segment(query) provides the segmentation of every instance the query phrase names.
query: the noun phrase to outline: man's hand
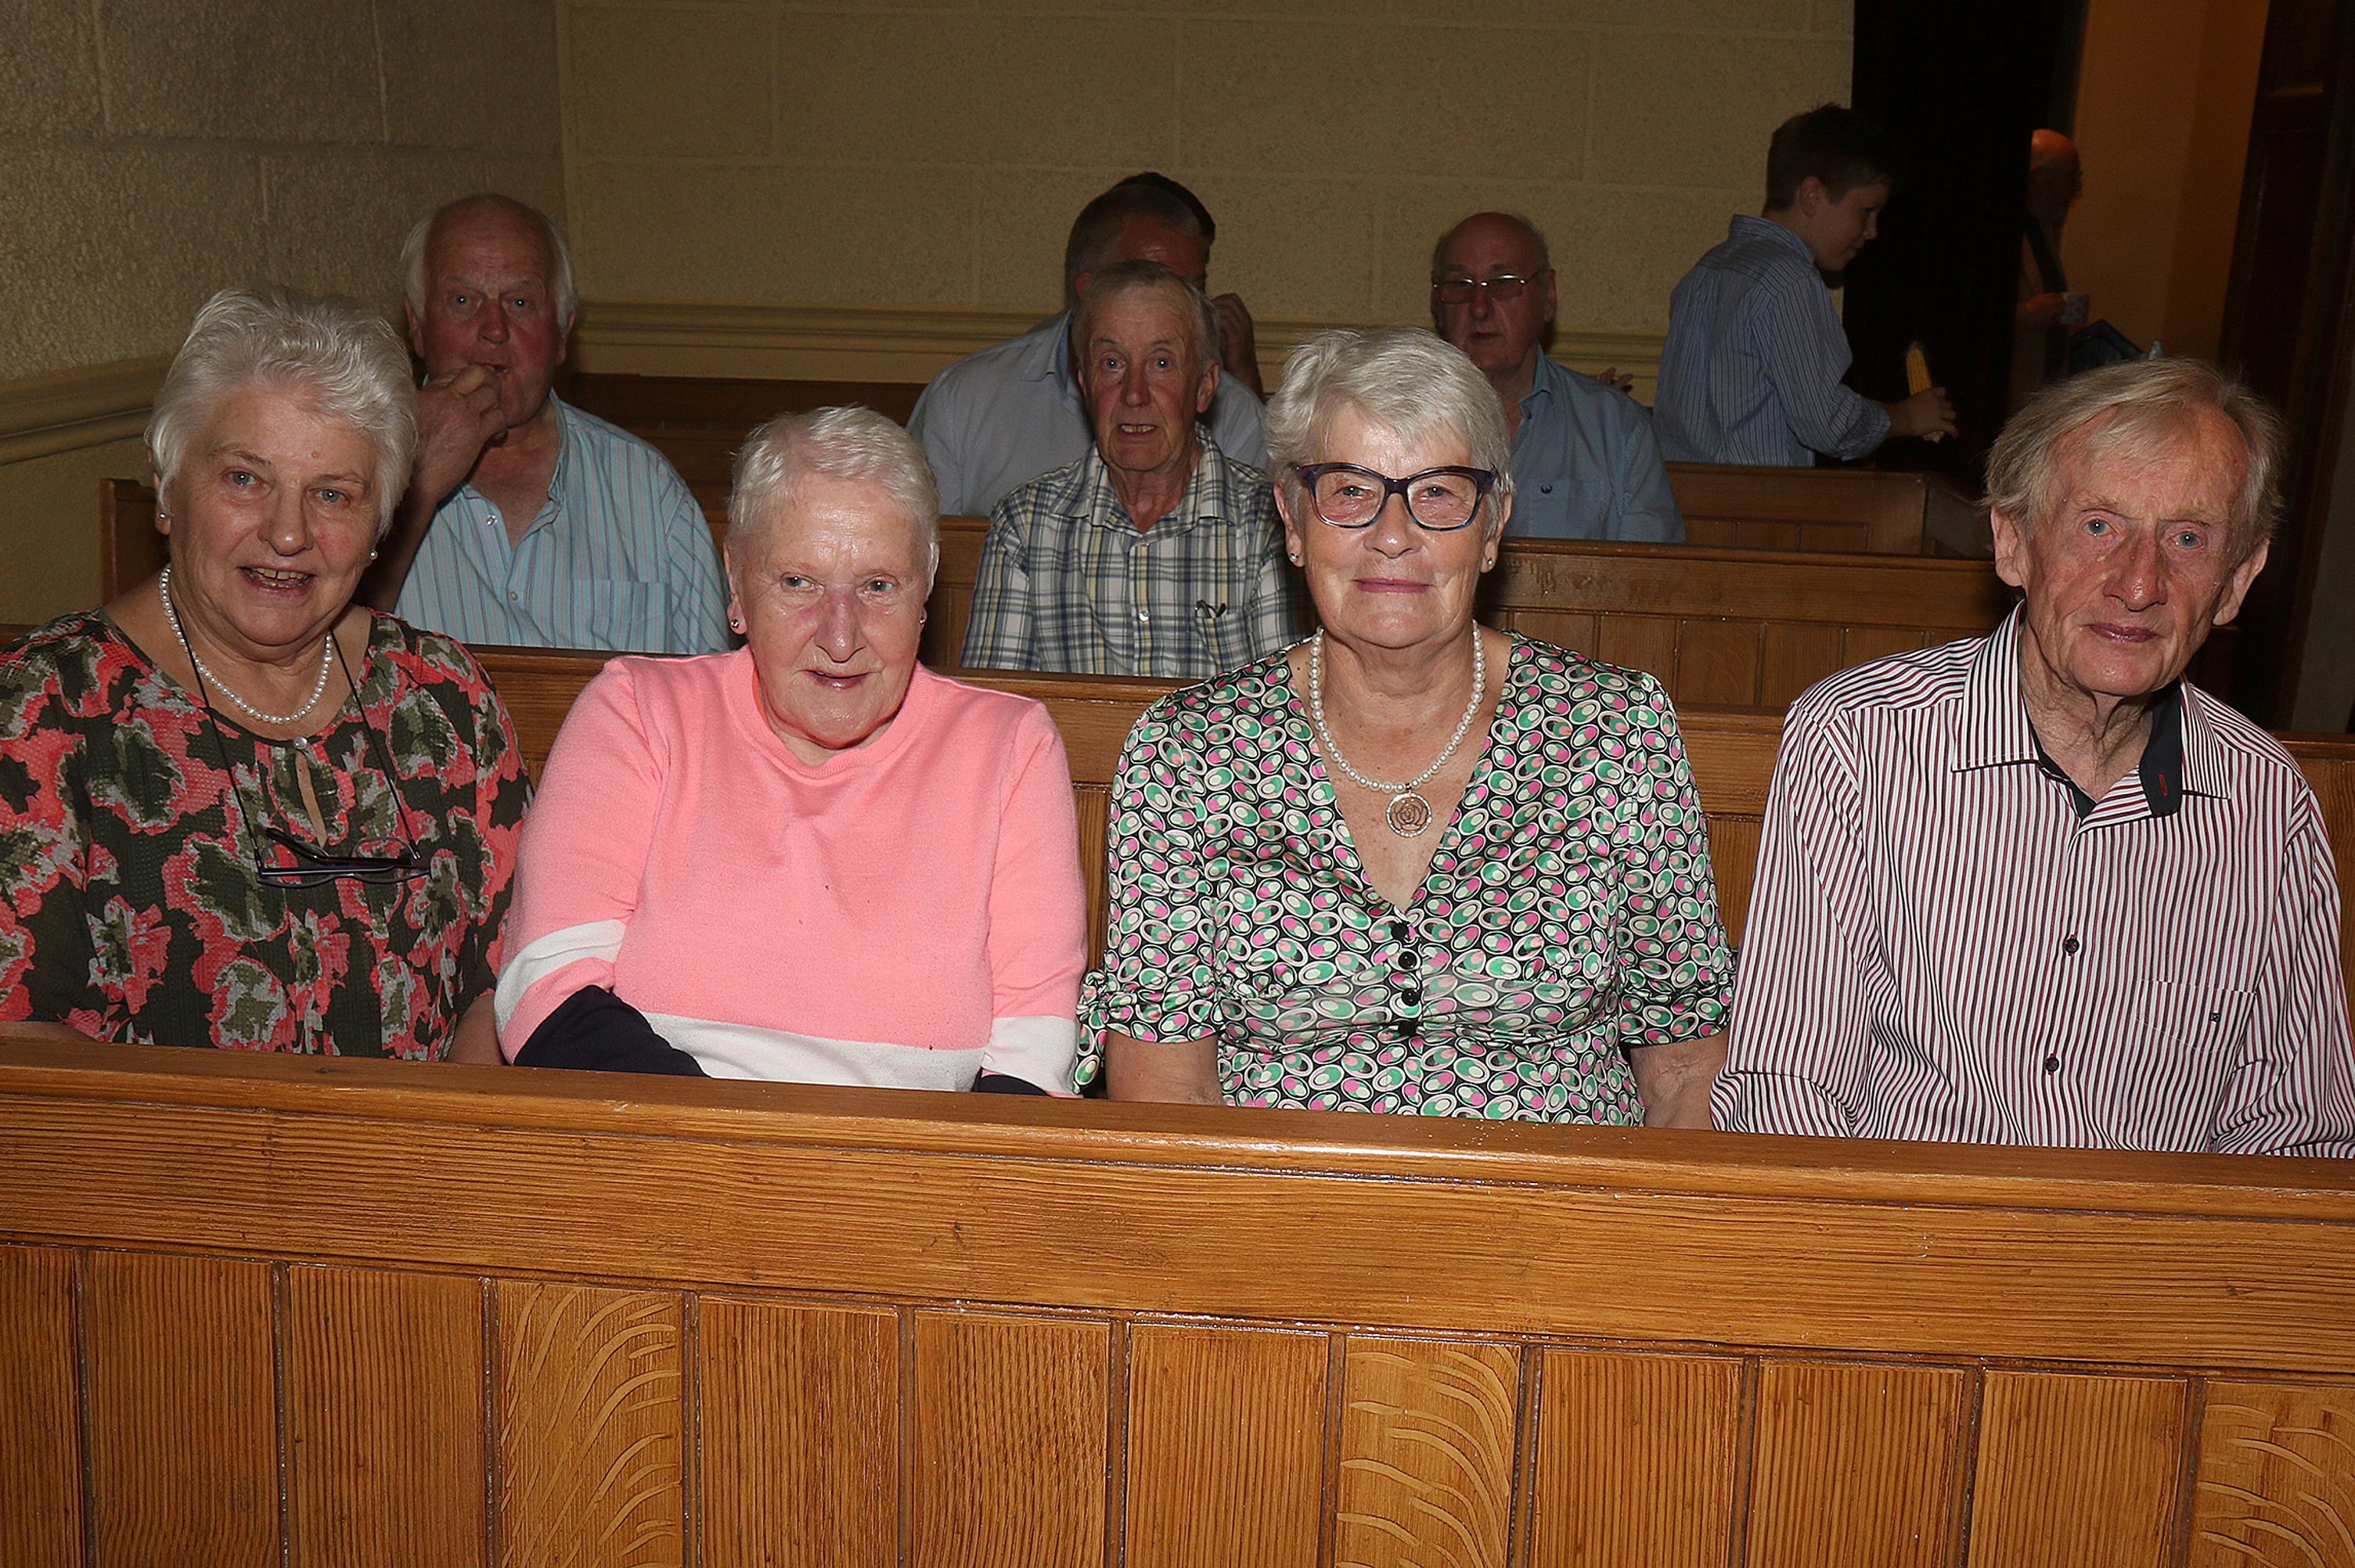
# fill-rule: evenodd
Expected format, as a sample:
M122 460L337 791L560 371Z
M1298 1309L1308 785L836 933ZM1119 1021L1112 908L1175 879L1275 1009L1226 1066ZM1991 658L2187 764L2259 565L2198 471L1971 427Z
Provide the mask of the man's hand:
M1890 416L1889 439L1942 434L1951 438L1958 435L1955 410L1944 387L1934 387L1900 401L1884 405Z
M418 447L410 491L413 496L421 496L436 509L466 481L485 450L503 429L497 374L484 366L468 365L448 377L429 379L418 395Z
M2020 328L2036 331L2050 331L2062 324L2067 304L2067 294L2058 291L2046 291L2021 302L2016 308L2016 318Z
M1230 291L1212 300L1220 328L1220 360L1226 374L1263 399L1264 396L1256 354L1254 323L1250 313L1238 295Z
M1594 374L1593 378L1621 392L1632 394L1635 379L1633 373L1621 373L1613 366Z

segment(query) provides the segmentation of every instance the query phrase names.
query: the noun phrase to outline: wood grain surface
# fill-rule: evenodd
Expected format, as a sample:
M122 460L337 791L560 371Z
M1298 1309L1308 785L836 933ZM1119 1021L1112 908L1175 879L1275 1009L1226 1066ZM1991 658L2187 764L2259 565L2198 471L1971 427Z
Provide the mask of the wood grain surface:
M2205 1386L2187 1568L2355 1568L2355 1386L2220 1381Z
M75 1255L65 1248L0 1245L0 1563L32 1568L76 1568L84 1562L79 1356L74 1306Z
M1322 1334L1155 1323L1136 1325L1128 1334L1128 1448L1125 1535L1127 1568L1316 1568L1324 1489L1330 1340Z
M501 1563L514 1568L653 1568L683 1561L685 1495L684 1308L677 1294L508 1279L498 1282L496 1301Z
M1968 1568L2160 1568L2173 1560L2190 1389L2183 1380L1999 1372L1986 1374L1981 1400Z
M1961 1518L1957 1446L1967 1389L1965 1372L1933 1367L1767 1361L1760 1367L1745 1563L1751 1568L1943 1568L1952 1558Z
M1601 1568L1638 1568L1665 1563L1708 1568L1729 1562L1735 1537L1737 1467L1744 1446L1742 1363L1733 1359L1549 1350L1542 1358L1530 1562Z
M707 1297L699 1302L697 1341L704 1568L876 1568L899 1562L899 1468L900 1451L900 1315L890 1310L812 1306Z
M91 1496L96 1561L101 1564L205 1564L207 1568L263 1568L282 1562L280 1432L271 1265L233 1259L98 1252L84 1255Z
M282 1329L290 1447L289 1510L293 1563L322 1568L394 1568L426 1562L455 1567L486 1562L484 1287L479 1280L460 1277L301 1266L286 1272Z
M1346 1348L1334 1560L1337 1568L1503 1568L1508 1560L1515 1478L1520 1356L1512 1345L1352 1336Z
M913 1531L907 1561L916 1568L1083 1568L1106 1559L1105 1478L1108 1452L1111 1331L1102 1321L922 1311L915 1316L910 1466Z

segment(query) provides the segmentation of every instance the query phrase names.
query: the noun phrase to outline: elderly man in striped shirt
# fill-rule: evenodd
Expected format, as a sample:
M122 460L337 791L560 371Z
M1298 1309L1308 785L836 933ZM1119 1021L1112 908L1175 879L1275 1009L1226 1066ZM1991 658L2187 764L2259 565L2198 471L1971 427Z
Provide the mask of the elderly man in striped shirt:
M1849 670L1818 684L1792 707L1770 795L1724 1071L1712 1096L1716 1125L1738 1130L2243 1153L2355 1156L2355 1079L2338 938L2340 897L2318 806L2296 765L2260 728L2179 677L2208 633L2233 615L2265 558L2281 447L2278 423L2258 399L2203 364L2137 361L2059 383L2032 400L1998 440L1987 471L1999 570L2025 601L1992 635Z

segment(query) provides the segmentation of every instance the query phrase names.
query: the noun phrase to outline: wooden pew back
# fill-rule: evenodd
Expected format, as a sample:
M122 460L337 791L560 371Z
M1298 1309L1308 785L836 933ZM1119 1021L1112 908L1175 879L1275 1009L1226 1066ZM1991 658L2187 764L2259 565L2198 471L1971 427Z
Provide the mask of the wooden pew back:
M2355 1495L2355 1177L2332 1162L1895 1145L666 1080L46 1043L0 1045L0 1293L8 1372L0 1398L0 1553L8 1563L968 1564L973 1568L1431 1563L2026 1568L2111 1562L2348 1565Z

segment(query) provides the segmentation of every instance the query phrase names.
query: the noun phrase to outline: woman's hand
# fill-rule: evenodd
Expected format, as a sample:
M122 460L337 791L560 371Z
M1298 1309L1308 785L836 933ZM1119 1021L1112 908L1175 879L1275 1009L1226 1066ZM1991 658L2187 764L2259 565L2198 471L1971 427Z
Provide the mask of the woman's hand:
M1710 1094L1717 1075L1727 1059L1726 1035L1721 1032L1689 1041L1630 1047L1628 1054L1644 1109L1644 1126L1710 1128Z
M1107 1098L1117 1100L1223 1104L1216 1072L1216 1043L1207 1040L1163 1043L1140 1041L1108 1030L1103 1038Z
M455 1027L446 1060L457 1063L496 1065L506 1065L497 1040L493 993L485 992L468 1007Z

